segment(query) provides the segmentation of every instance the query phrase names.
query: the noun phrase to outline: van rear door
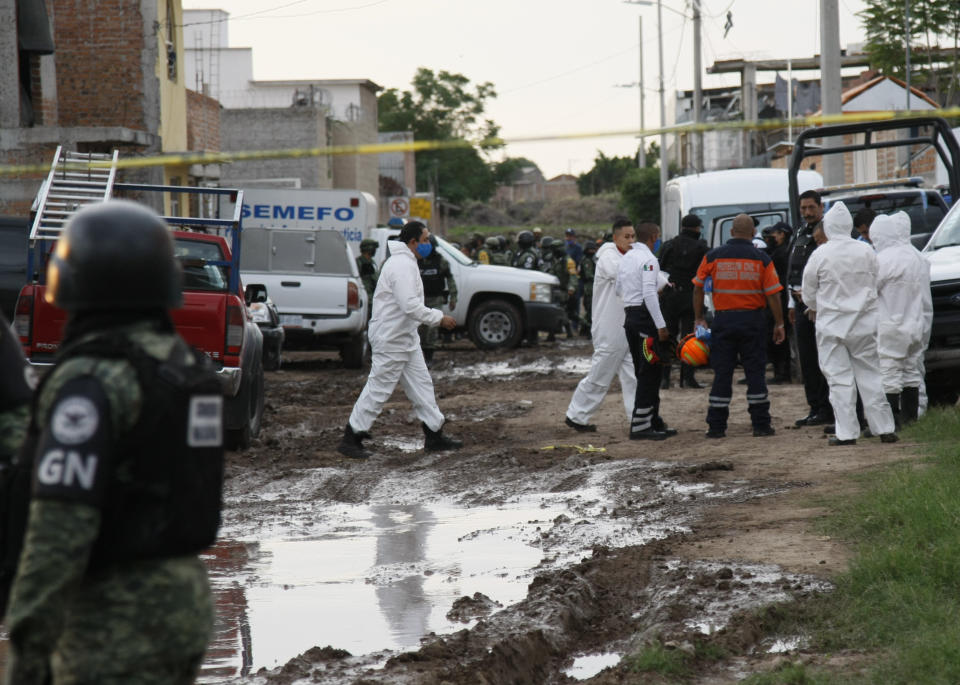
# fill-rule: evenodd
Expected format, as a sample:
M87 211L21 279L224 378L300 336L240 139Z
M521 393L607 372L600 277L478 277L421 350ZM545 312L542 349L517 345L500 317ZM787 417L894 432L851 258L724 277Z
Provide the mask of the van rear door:
M714 219L710 234L707 242L711 248L725 244L730 239L733 221L736 215L719 216ZM764 211L760 212L756 211L745 212L757 221L756 230L761 233L764 228L786 220L788 208L780 210Z
M348 276L356 276L356 267L342 234L332 230L271 229L254 228L244 230L244 249L241 269L246 281L265 282L278 310L283 326L302 327L304 317L348 316Z

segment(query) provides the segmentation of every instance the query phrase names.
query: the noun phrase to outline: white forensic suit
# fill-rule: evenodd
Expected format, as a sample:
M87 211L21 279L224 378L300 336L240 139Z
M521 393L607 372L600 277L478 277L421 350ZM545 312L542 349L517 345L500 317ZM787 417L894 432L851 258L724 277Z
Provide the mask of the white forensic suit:
M895 432L894 418L883 391L877 348L877 256L869 244L851 239L853 223L850 213L842 202L837 202L822 219L827 241L812 253L803 272L802 295L804 303L816 313L816 339L820 367L828 383L830 400L835 416L836 437L840 440L857 439L861 432L855 409L859 390L865 415L873 436Z
M878 215L870 227L870 236L877 252L878 268L877 286L878 294L878 351L884 391L888 394L898 394L905 388L919 388L923 385L924 369L924 355L928 344L932 321L932 302L929 264L910 242L910 217L902 211L890 216Z
M432 431L439 431L444 423L444 417L437 406L433 384L422 353L418 331L419 325L438 326L443 318L442 311L424 306L424 291L416 257L407 246L397 241L387 241L390 257L384 262L373 297L373 315L369 324L368 337L372 352L371 370L366 383L352 410L349 423L355 433L368 431L399 383L412 404L418 418Z
M579 382L566 412L567 419L586 426L602 402L615 375L619 376L624 406L628 420L632 416L636 387L636 381L632 359L623 326L625 315L623 300L616 292L617 273L623 256L613 242L606 242L597 250L592 302L592 317L591 336L594 347L589 374Z

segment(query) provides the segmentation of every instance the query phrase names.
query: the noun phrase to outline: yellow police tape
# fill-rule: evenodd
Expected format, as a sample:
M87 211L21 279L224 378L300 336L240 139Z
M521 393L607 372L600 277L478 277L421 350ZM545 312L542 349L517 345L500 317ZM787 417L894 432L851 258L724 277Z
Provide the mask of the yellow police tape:
M559 445L550 445L542 447L541 450L544 451L562 449L576 449L581 454L585 453L606 452L606 448L602 447L595 447L591 444L589 444L585 447L577 445L572 445L563 444Z
M663 134L698 133L719 130L767 130L793 127L798 129L823 125L931 117L960 118L960 107L939 109L903 111L898 110L817 115L790 119L767 119L760 121L729 121L698 124L684 124L645 130L632 129L469 140L465 139L424 141L405 141L384 143L269 150L167 154L119 159L114 168L124 169L201 164L216 164L273 159L293 159L325 156L364 155L478 147L487 148L510 144L548 142L583 139L631 136L649 138ZM49 172L49 165L35 164L0 165L0 176L8 176L43 173ZM63 165L62 170L71 171L114 167L112 161L92 161L88 163Z

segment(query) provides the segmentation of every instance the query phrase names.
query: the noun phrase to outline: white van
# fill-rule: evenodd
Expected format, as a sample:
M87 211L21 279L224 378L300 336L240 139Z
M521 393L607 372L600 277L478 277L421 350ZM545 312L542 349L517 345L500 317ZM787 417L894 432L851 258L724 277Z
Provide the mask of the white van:
M678 177L669 180L665 188L664 211L661 229L663 242L678 235L682 217L688 214L698 215L703 222L702 236L711 248L723 244L728 240L733 217L740 213L750 214L759 221L758 230L781 221L789 222L789 197L788 174L786 169L751 168L718 171ZM823 187L823 177L816 171L800 171L798 177L799 191Z

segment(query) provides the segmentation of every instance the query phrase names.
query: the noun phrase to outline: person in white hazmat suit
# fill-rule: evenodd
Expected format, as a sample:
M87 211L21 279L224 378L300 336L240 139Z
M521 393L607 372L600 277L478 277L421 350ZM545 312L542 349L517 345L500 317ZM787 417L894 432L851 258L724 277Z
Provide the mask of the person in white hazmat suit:
M911 221L907 214L901 211L891 216L881 215L876 217L870 228L870 238L877 252L878 330L877 343L883 388L894 415L905 424L915 421L919 414L921 389L924 382L924 356L929 340L933 315L929 264L910 242Z
M816 320L816 337L819 365L828 383L830 402L834 411L836 435L829 440L830 445L853 445L861 433L856 411L857 392L861 396L865 415L872 435L880 435L882 442L897 442L892 411L883 392L877 347L878 309L876 288L878 267L876 254L870 245L850 238L854 221L843 202L837 202L822 219L827 242L812 253L804 269L802 279L802 298Z
M463 443L443 434L442 429L445 420L437 405L432 381L421 350L418 328L421 324L452 329L457 325L454 318L424 305L424 290L417 263L432 250L427 229L422 222L412 221L403 226L398 241L388 241L390 258L385 261L373 296L373 315L369 325L368 336L372 351L371 370L366 383L351 413L338 449L341 454L353 458L366 458L370 455L361 442L370 437L369 430L399 383L412 403L426 436L425 450L457 449Z
M628 219L619 219L613 223L613 242L606 242L597 251L593 291L591 336L594 347L589 374L579 382L566 412L565 424L580 432L595 432L597 426L589 422L602 402L615 375L619 377L627 419L632 416L636 387L636 379L629 347L623 329L625 314L623 300L616 294L616 280L622 256L630 250L635 238L634 227Z

